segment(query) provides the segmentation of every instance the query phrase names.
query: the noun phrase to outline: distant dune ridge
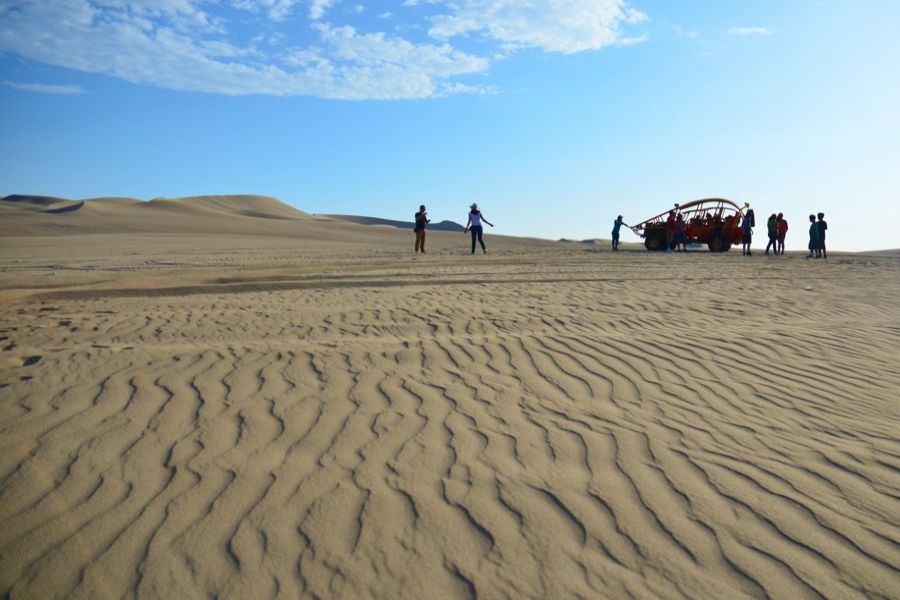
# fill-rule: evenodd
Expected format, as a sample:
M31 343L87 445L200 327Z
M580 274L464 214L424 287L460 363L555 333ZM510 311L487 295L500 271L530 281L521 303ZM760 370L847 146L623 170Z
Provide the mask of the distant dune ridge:
M188 197L175 199L157 198L146 202L130 198L97 198L75 201L54 197L13 195L0 199L0 214L4 217L0 227L0 235L31 235L77 233L91 234L133 232L177 233L253 233L287 234L292 230L300 234L304 224L310 225L309 215L291 207L274 198L246 195ZM271 221L283 221L279 226Z
M328 214L323 216L335 219L365 225L383 225L406 229L410 229L414 227L414 221L401 221L370 217L353 215L346 215ZM458 223L448 220L444 220L439 222L432 222L428 224L427 229L435 231L444 231L461 232L465 230L464 226Z

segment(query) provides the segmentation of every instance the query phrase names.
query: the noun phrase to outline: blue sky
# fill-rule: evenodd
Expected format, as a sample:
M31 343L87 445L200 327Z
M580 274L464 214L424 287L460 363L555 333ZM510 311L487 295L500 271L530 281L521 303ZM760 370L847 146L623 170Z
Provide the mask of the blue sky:
M900 3L895 0L708 2L589 0L413 0L378 3L346 0L2 0L0 12L0 193L35 193L75 198L114 195L144 198L216 193L270 194L308 212L362 214L409 220L419 203L427 203L432 218L464 221L468 204L478 202L499 233L556 238L607 237L616 213L632 223L682 201L715 195L750 202L761 216L783 210L793 226L788 246L803 247L803 223L810 212L826 211L832 247L856 250L900 246L900 148Z

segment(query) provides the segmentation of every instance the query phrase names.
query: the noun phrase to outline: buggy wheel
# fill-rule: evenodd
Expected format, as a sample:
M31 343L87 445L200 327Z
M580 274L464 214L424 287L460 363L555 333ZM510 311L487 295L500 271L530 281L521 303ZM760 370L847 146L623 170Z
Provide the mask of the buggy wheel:
M666 249L667 245L663 232L659 231L652 231L647 233L645 240L645 247L650 251L661 251Z

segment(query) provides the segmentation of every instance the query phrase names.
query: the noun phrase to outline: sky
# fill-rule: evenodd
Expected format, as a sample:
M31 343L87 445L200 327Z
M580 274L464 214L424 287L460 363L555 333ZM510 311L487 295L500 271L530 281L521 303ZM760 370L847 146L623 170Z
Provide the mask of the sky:
M900 246L900 0L691 1L635 0L115 0L0 0L0 194L43 194L75 199L101 196L156 197L243 193L272 195L306 212L354 214L409 220L423 202L431 219L465 222L469 204L477 202L498 233L555 239L607 237L617 213L633 224L693 198L720 197L750 203L761 218L782 211L789 221L788 248L804 248L807 214L825 211L831 248L860 251Z

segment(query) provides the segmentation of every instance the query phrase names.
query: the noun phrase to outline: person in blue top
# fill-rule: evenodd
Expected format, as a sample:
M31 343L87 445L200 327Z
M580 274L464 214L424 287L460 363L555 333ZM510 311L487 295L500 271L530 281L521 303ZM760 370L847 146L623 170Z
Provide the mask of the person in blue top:
M623 216L619 214L617 218L614 222L612 233L612 251L618 251L620 233L620 229L623 224Z
M752 229L755 220L753 210L751 209L745 213L741 224L742 232L742 255L747 256L753 256L750 250L752 239Z

